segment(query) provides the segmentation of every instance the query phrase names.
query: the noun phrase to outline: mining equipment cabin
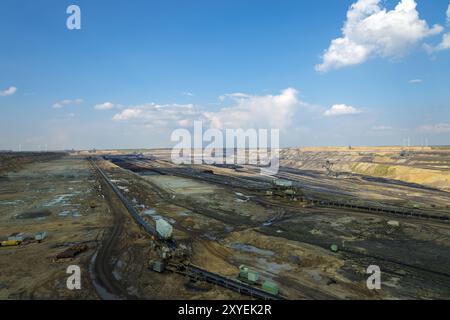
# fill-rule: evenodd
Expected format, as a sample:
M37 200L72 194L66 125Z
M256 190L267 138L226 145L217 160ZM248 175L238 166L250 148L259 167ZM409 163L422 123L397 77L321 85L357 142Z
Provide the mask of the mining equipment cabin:
M281 179L276 179L272 181L272 189L266 193L268 195L281 197L296 201L303 201L303 194L300 188L294 186L294 185L293 181Z

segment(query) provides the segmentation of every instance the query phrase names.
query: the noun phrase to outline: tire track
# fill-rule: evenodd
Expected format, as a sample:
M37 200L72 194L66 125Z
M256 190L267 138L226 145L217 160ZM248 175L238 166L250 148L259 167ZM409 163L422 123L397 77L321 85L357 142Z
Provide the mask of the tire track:
M113 275L113 254L119 243L120 238L124 231L125 216L123 213L124 207L116 200L114 195L108 185L94 167L97 177L101 184L103 195L104 195L113 217L113 225L103 238L101 246L92 258L91 263L90 271L94 286L100 298L104 300L136 299L136 297L129 294L126 289L124 289L120 283Z

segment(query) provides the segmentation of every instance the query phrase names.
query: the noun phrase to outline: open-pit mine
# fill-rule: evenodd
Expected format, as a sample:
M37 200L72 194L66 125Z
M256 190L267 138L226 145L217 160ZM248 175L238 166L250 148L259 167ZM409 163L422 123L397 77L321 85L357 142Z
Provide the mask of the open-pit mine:
M305 148L280 150L280 170L276 176L263 176L256 165L174 165L170 159L170 150L122 150L23 153L5 152L0 154L0 299L286 299L290 300L307 299L450 299L450 147L391 147L361 148ZM79 267L80 286L70 287L70 266ZM379 270L379 288L369 286L373 275L369 270Z

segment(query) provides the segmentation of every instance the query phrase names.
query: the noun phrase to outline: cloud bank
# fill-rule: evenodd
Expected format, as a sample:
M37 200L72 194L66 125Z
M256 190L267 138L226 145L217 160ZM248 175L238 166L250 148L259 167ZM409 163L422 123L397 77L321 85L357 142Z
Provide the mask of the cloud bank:
M450 133L450 124L444 123L441 123L437 124L431 124L423 125L418 128L419 132L433 134L443 134Z
M190 124L190 120L198 117L201 113L191 104L167 104L163 105L154 103L150 103L126 108L113 116L113 121L126 121L145 126L155 128L162 127L166 128L167 127L186 126Z
M223 101L229 99L232 105L220 108L216 111L204 111L204 108L190 104L170 104L162 105L154 103L145 104L126 108L113 116L113 121L127 121L151 127L187 127L192 125L193 121L200 120L210 127L218 129L231 128L229 129L239 128L246 129L251 128L284 129L290 126L295 110L305 104L298 99L298 91L292 88L288 88L276 95L252 95L241 93L234 93L221 96Z

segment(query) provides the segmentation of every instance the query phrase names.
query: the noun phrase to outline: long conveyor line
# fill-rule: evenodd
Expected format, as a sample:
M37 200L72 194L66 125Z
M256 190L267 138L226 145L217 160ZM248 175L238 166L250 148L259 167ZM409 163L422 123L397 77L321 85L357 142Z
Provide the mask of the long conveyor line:
M220 286L251 297L264 300L278 300L282 299L280 296L276 296L259 289L235 280L227 278L192 265L183 266L185 265L172 264L174 267L173 271L194 278L218 285ZM94 168L111 188L126 208L138 225L139 225L150 235L157 239L161 240L155 228L151 225L145 222L133 206L120 191L110 180L103 171L96 164L94 160L91 157L89 160Z

